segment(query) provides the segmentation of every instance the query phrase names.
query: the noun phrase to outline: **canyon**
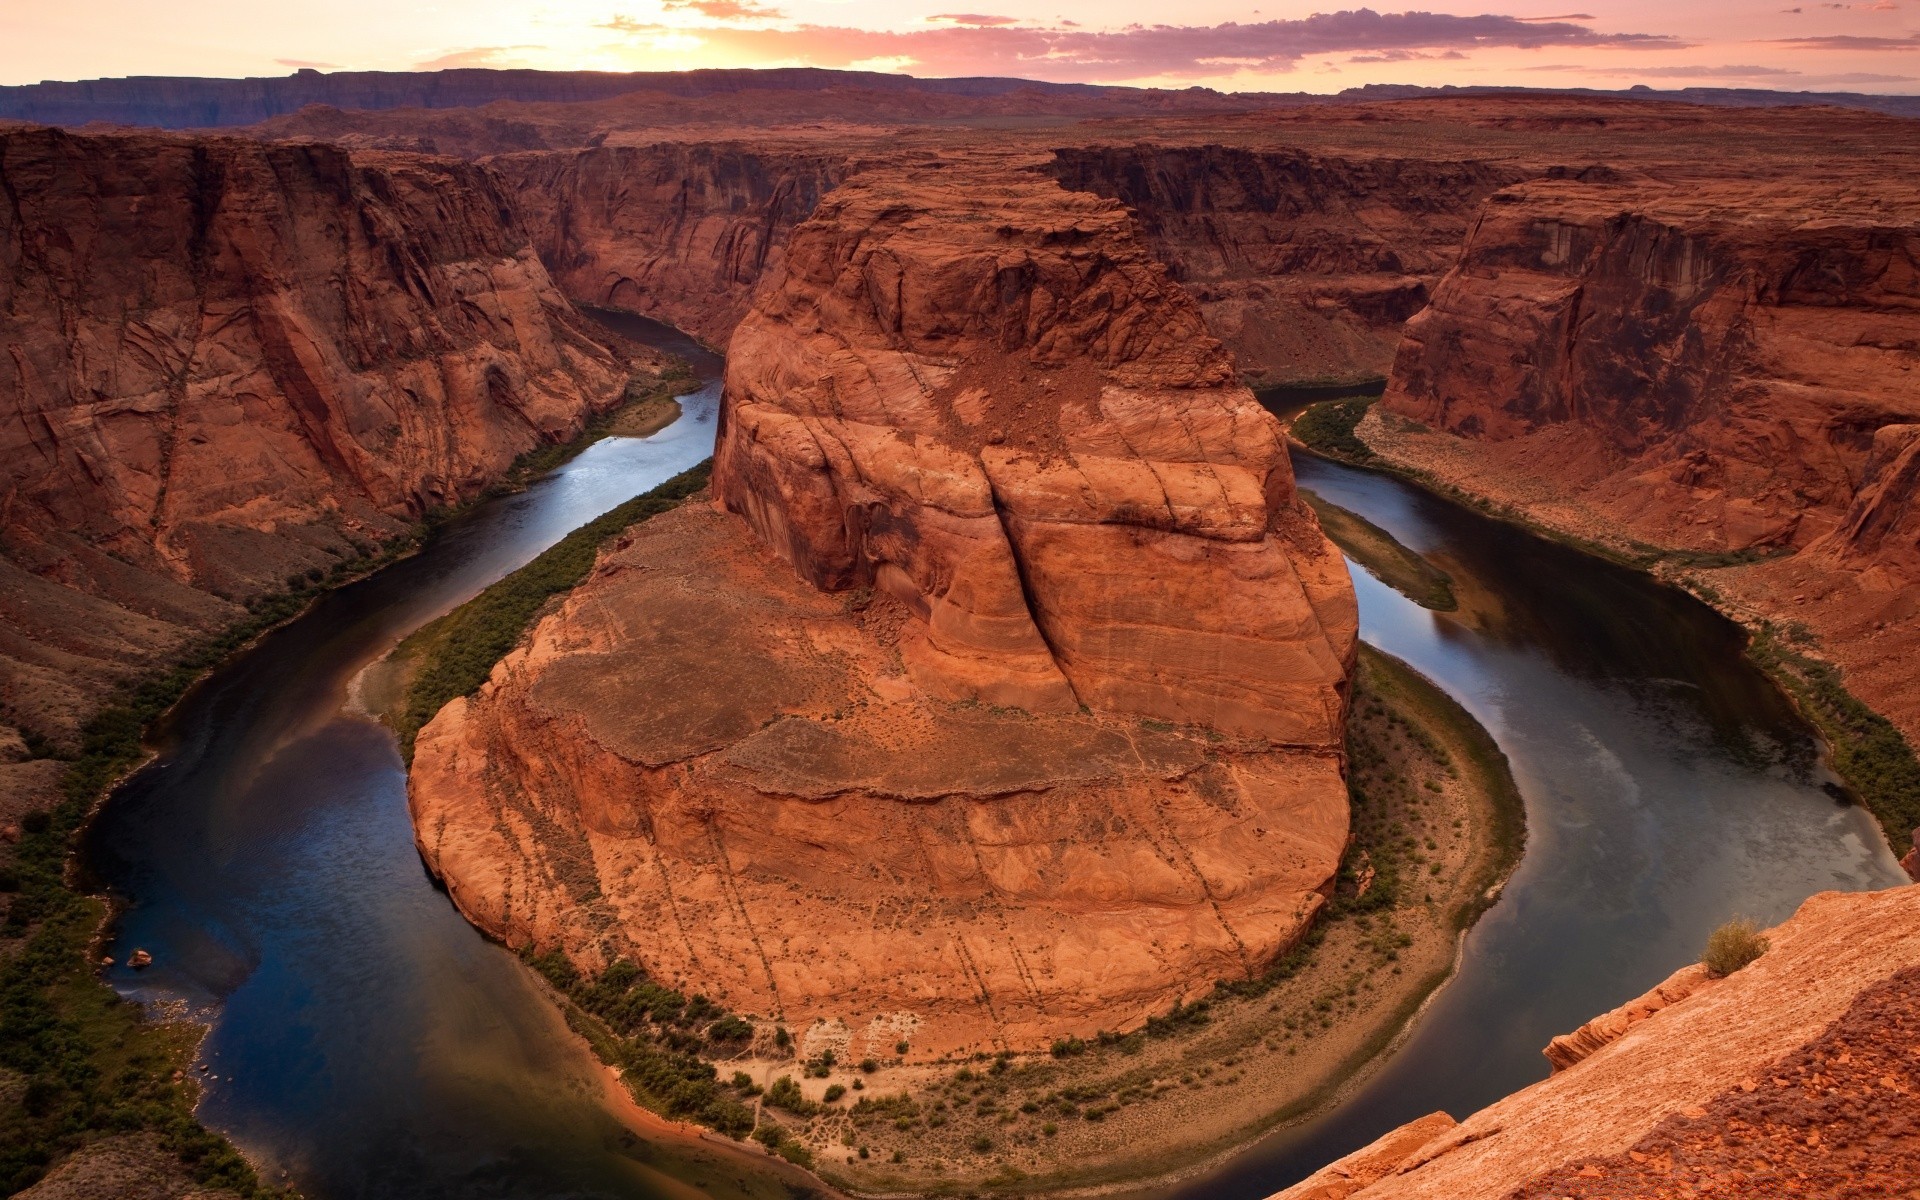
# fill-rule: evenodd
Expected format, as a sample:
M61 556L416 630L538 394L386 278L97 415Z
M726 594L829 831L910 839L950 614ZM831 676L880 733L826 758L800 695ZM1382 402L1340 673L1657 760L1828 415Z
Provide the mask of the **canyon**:
M241 127L214 135L0 126L1 363L0 772L8 822L48 802L91 711L288 586L335 578L497 482L520 454L570 438L667 360L609 334L580 310L603 306L667 320L730 356L712 496L625 533L472 694L449 704L419 736L409 792L420 853L473 924L517 949L561 952L590 974L624 957L658 980L800 1034L799 1053L913 1058L1016 1051L1127 1028L1283 957L1328 903L1350 834L1342 743L1358 623L1344 565L1297 494L1282 432L1248 388L1387 382L1359 434L1380 463L1648 566L1824 665L1908 739L1919 737L1920 223L1910 122L1866 111L1707 108L1610 97L1459 95L1345 103L999 85L946 89L801 73L773 87L701 72L623 93L618 82L532 78L517 92L486 72L393 90L197 89L175 81L41 95L56 116ZM1882 1052L1911 1028L1913 890L1811 900L1756 964L1722 981L1691 974L1555 1043L1555 1077L1459 1124L1437 1113L1284 1196L1580 1195L1726 1176L1728 1133L1761 1129L1795 1170L1816 1170L1802 1126L1753 1107L1818 1072L1842 1097L1784 1096L1824 1127L1898 1139L1859 1098L1907 1113L1912 1065ZM1900 853L1920 830L1882 815Z
M0 425L5 531L0 720L46 742L72 747L84 717L117 687L247 614L247 601L375 552L431 511L477 495L526 450L568 437L623 394L633 367L558 292L492 175L462 162L227 139L74 135L50 129L0 129L0 179L14 201L0 216L0 277L6 280L0 386L9 408Z
M1339 743L1357 620L1343 564L1293 490L1278 423L1259 406L1118 206L992 161L932 159L848 178L794 231L784 259L733 336L712 491L719 510L681 510L636 529L475 695L447 707L417 738L411 798L423 853L464 912L514 945L561 949L589 971L623 956L734 1009L794 1027L808 1053L835 1046L842 1058L1040 1049L1056 1039L1135 1025L1228 977L1248 977L1296 942L1324 902L1348 835Z

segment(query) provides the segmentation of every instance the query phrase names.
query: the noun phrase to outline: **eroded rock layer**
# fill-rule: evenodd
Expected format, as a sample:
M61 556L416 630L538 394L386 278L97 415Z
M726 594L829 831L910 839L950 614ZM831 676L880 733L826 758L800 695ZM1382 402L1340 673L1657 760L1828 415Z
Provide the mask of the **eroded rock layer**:
M905 650L917 681L934 694L1055 712L1088 706L1310 745L1336 744L1356 618L1346 572L1296 498L1279 428L1238 381L1193 304L1139 244L1121 207L1016 169L939 163L872 170L844 184L794 236L783 280L766 290L735 335L714 491L807 579L828 591L875 585L912 610L922 630Z
M1820 183L1791 178L1773 182L1534 181L1497 194L1430 308L1410 322L1383 408L1437 432L1389 429L1376 447L1545 522L1596 540L1634 548L1689 552L1688 563L1713 570L1712 588L1752 614L1805 626L1846 670L1850 686L1913 737L1920 734L1920 680L1910 666L1920 647L1920 457L1920 204L1899 179Z
M1772 947L1754 963L1725 978L1679 977L1601 1021L1614 1026L1601 1035L1590 1025L1587 1052L1552 1076L1453 1125L1442 1113L1421 1119L1278 1195L1273 1200L1482 1200L1621 1197L1886 1196L1909 1195L1920 1137L1920 936L1920 886L1873 893L1815 895L1787 922L1767 933Z
M1341 562L1297 500L1275 423L1239 384L1190 303L1140 250L1121 209L1024 171L939 161L867 173L838 188L796 232L786 260L734 337L715 485L719 507L688 507L634 529L477 695L447 707L419 736L410 789L420 847L465 913L512 944L563 949L589 969L620 955L741 1011L781 1019L857 1059L909 1040L913 1054L1044 1045L1055 1037L1129 1026L1224 977L1243 976L1295 942L1320 906L1347 838L1339 746L1357 616Z
M843 172L844 153L679 142L640 146L612 146L569 153L504 155L491 162L514 190L517 209L555 280L575 301L646 313L723 346L747 309L759 279L778 265L793 227L807 217Z
M1056 150L1052 171L1064 186L1118 199L1136 215L1149 246L1198 302L1211 330L1226 343L1250 383L1385 377L1404 322L1426 305L1430 288L1453 264L1468 227L1488 195L1525 174L1516 164L1391 157L1349 158L1291 149L1208 146L1099 146Z
M163 658L194 633L237 619L244 599L404 530L426 508L472 495L523 450L575 431L594 408L618 398L628 373L556 291L490 174L469 164L226 139L78 136L41 128L0 131L0 181L12 202L0 210L0 398L0 507L6 546L0 566L0 693L14 718L46 736L63 736L116 678Z

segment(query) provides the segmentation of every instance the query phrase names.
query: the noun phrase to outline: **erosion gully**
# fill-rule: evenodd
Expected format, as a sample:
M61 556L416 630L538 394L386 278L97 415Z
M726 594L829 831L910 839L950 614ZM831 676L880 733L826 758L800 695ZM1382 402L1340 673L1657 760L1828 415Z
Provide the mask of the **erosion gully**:
M402 764L391 735L355 707L353 679L408 633L524 563L573 528L708 456L716 433L720 361L663 325L609 316L620 332L688 357L705 381L677 423L647 439L606 438L530 489L477 506L415 556L332 594L219 669L181 703L157 733L159 756L110 797L83 849L85 867L125 904L107 952L120 964L136 946L154 955L147 970L107 969L114 987L162 1012L205 1020L202 1118L312 1198L776 1197L803 1194L806 1186L761 1156L676 1132L631 1110L519 960L474 932L427 876L412 845ZM1152 1196L1261 1198L1401 1122L1440 1108L1460 1116L1546 1075L1542 1045L1692 959L1713 926L1736 914L1771 923L1816 890L1888 887L1905 878L1865 813L1836 800L1810 730L1742 654L1738 629L1688 597L1380 475L1300 457L1300 484L1366 517L1453 574L1460 611L1431 614L1355 568L1364 637L1435 679L1484 723L1509 756L1529 807L1530 845L1503 897L1466 938L1459 969L1397 1052L1320 1118L1269 1135L1213 1172Z

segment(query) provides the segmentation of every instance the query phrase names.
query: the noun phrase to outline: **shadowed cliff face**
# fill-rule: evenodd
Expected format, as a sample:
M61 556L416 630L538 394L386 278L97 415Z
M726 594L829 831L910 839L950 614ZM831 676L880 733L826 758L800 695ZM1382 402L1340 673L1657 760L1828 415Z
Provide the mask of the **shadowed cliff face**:
M1379 158L1348 159L1293 150L1207 146L1063 148L1055 151L1052 173L1064 186L1119 200L1134 212L1146 244L1199 303L1210 329L1227 344L1244 376L1253 384L1384 375L1403 323L1426 304L1429 288L1453 262L1470 223L1487 195L1523 176L1510 164Z
M1325 901L1349 828L1339 749L1358 616L1343 562L1297 500L1278 425L1240 384L1191 302L1143 251L1119 207L994 160L955 159L868 170L840 185L800 227L733 338L714 481L717 506L688 506L632 530L476 695L446 706L418 737L409 790L421 852L471 919L514 945L562 949L589 969L625 955L662 978L801 1031L803 1052L859 1057L1045 1047L1053 1038L1133 1025L1223 978L1245 977L1294 944Z
M620 395L627 372L559 295L512 216L509 197L483 169L459 163L227 140L79 136L34 128L0 133L0 179L11 202L0 214L0 274L8 293L0 321L0 487L4 498L7 641L0 654L7 707L32 728L59 736L113 679L166 656L191 634L237 618L237 602L406 529L425 509L473 495L523 450L577 431L588 412Z
M731 145L669 143L643 147L607 147L573 153L508 155L490 161L513 189L518 212L557 283L577 302L637 311L671 323L717 345L724 345L746 309L757 281L778 264L794 225L806 218L843 172L843 155L754 149Z

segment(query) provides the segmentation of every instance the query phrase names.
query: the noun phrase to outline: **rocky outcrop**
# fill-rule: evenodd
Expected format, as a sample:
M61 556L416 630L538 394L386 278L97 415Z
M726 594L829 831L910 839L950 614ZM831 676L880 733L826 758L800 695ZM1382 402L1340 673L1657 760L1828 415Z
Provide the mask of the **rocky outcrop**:
M1321 906L1347 838L1339 745L1357 615L1342 563L1296 498L1277 425L1240 385L1191 304L1143 251L1119 207L1000 165L940 160L866 172L836 189L803 226L732 341L714 507L685 508L636 528L474 697L448 705L419 735L409 791L421 850L465 913L511 944L563 949L589 969L626 954L654 975L804 1031L803 1043L851 1057L1043 1046L1056 1037L1130 1026L1222 978L1245 975L1294 943Z
M1199 303L1211 331L1226 343L1250 383L1384 377L1405 321L1425 306L1430 288L1454 262L1469 226L1488 194L1523 177L1523 169L1507 163L1329 156L1296 149L1260 149L1212 144L1196 146L1073 147L1055 150L1052 172L1066 187L1116 199L1133 211L1148 245Z
M1053 712L1090 706L1310 746L1336 743L1352 642L1352 597L1343 567L1322 554L1319 530L1297 499L1279 430L1238 382L1195 309L1137 242L1120 207L1005 168L967 170L937 162L913 169L873 169L835 192L793 239L785 272L736 333L714 492L814 586L833 591L868 585L888 591L918 618L907 661L920 684L934 694Z
M844 156L828 152L766 150L735 144L664 143L641 147L605 147L564 154L505 155L491 162L514 190L516 206L540 254L560 287L577 302L640 312L676 325L716 345L725 345L762 276L777 267L792 228L807 217L842 173Z
M247 598L402 532L427 509L471 496L526 449L576 432L589 412L619 396L628 371L559 295L510 212L510 196L480 167L399 156L356 157L326 146L268 146L240 140L71 135L43 128L0 132L0 179L11 202L0 213L0 275L8 294L0 320L0 510L6 550L0 565L0 693L12 718L49 737L65 735L115 680L164 658L197 632L237 619Z
M1717 982L1704 965L1696 963L1682 968L1648 992L1588 1022L1573 1032L1554 1037L1543 1052L1555 1072L1571 1067L1622 1036L1626 1031L1655 1013L1694 994L1703 987Z
M1672 552L1741 615L1804 628L1845 672L1849 688L1915 738L1920 735L1920 680L1910 668L1920 644L1920 522L1914 510L1920 378L1920 206L1897 174L1808 182L1783 166L1784 179L1618 184L1543 179L1496 194L1430 308L1410 322L1382 409L1419 424L1371 423L1374 449L1549 525L1640 555Z
M1429 308L1409 325L1384 406L1431 427L1492 443L1508 443L1559 479L1576 481L1587 501L1646 543L1702 551L1806 546L1841 527L1877 456L1897 476L1898 439L1875 432L1920 419L1920 233L1879 204L1794 187L1759 196L1729 187L1656 188L1539 180L1497 195ZM1853 514L1857 537L1883 537L1892 512ZM1542 437L1571 427L1580 437Z
M1911 1050L1920 1032L1920 886L1873 893L1816 895L1769 935L1769 952L1738 972L1679 998L1642 998L1646 1015L1580 1061L1407 1149L1416 1126L1395 1130L1358 1155L1375 1178L1348 1192L1327 1192L1319 1175L1279 1194L1274 1200L1348 1196L1358 1200L1655 1196L1894 1195L1911 1183L1911 1161L1920 1148L1920 1061Z

